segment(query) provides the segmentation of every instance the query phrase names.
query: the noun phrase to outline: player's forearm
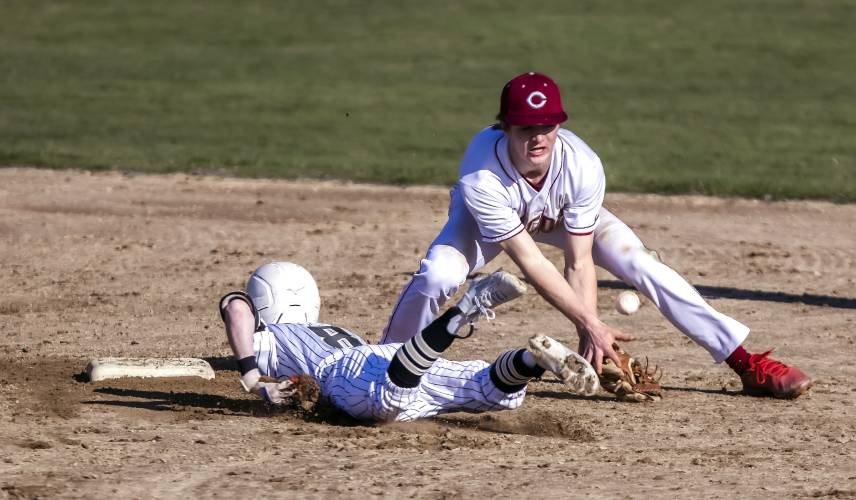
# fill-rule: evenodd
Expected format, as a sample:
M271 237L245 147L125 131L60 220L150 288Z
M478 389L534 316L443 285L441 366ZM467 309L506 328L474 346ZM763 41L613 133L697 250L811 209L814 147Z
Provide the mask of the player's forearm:
M536 289L541 296L561 312L579 328L587 329L601 325L593 309L589 308L580 296L574 290L551 262L545 258L529 234L524 231L509 239L499 243L502 248L519 267L527 279ZM581 259L572 259L576 262Z
M569 284L579 296L592 313L596 314L597 308L597 288L596 271L593 259L589 258L579 262L571 263L567 263L565 269L565 278Z
M598 321L593 311L584 301L581 295L576 292L563 277L551 262L541 255L534 257L517 260L513 255L512 258L519 267L527 279L544 299L561 312L576 325L587 328Z

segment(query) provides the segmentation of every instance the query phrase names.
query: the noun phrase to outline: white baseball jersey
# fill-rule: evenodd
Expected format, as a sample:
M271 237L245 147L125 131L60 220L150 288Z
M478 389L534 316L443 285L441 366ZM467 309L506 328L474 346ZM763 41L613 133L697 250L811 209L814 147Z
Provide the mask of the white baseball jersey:
M549 171L540 190L530 185L513 166L508 155L507 138L501 129L490 127L478 133L468 147L460 167L461 180L452 188L448 221L431 245L417 272L405 287L390 317L380 343L404 342L419 332L434 320L445 301L454 295L469 273L479 270L501 252L500 242L527 229L536 241L563 249L566 240L564 233L584 234L594 231L593 252L594 262L646 296L674 326L708 351L716 362L722 362L747 336L750 328L712 308L685 279L672 269L653 258L631 228L602 206L605 182L603 168L596 154L577 136L563 128L559 130ZM553 230L561 221L564 230Z
M364 341L357 335L342 328L324 324L307 324L286 323L267 325L266 329L255 333L253 339L253 347L260 373L279 379L295 375L308 374L317 379L321 376L320 368L328 366L342 355L342 349L365 345Z
M253 347L259 370L263 375L281 379L300 374L309 374L318 381L322 396L328 398L339 409L358 419L407 421L453 411L481 411L513 409L521 405L525 395L525 389L511 394L505 393L496 388L489 376L489 364L483 361L469 361L459 362L437 359L415 388L401 388L392 383L387 376L387 367L402 344L367 345L355 334L336 326L315 324L274 324L254 334Z
M506 134L500 128L490 127L481 131L470 144L461 163L458 189L453 190L452 196L460 196L474 218L483 242L493 243L509 239L525 229L532 234L550 232L561 223L566 231L575 234L588 234L594 232L605 193L605 177L600 159L581 139L568 130L560 129L555 143L551 164L540 189L530 184L512 164L508 151Z

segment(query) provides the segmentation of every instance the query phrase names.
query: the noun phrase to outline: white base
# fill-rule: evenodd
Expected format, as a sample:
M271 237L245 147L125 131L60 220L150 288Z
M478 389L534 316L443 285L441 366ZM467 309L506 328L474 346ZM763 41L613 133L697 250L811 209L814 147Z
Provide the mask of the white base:
M194 376L212 380L215 376L213 369L208 362L198 358L124 358L112 357L94 359L88 363L86 370L90 381L94 382L103 380L127 377L181 377Z

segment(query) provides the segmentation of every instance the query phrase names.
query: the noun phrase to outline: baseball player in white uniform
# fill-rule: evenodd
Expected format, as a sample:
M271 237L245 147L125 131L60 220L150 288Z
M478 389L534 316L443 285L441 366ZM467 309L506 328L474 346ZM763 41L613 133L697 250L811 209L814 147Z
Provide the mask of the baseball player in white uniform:
M526 288L516 277L500 271L474 284L457 304L403 344L368 345L358 336L343 328L317 322L319 299L309 273L293 263L270 263L284 269L288 279L279 281L295 292L285 291L287 308L265 307L252 288L252 276L247 288L249 293L233 292L221 298L220 309L228 337L241 371L241 386L272 404L281 404L287 400L293 388L293 376L308 374L318 382L321 395L341 410L358 419L384 421L408 421L454 411L474 412L517 408L522 404L529 380L550 370L578 393L590 395L596 392L599 384L593 368L583 358L554 340L542 335L530 339L528 348L504 352L491 364L481 361L449 361L439 357L459 335L463 328L481 315L493 316L491 308L520 296ZM310 287L315 293L303 293Z
M600 158L577 135L559 126L567 119L557 85L548 76L529 72L515 77L503 87L497 124L480 131L469 144L460 166L460 178L452 188L448 221L431 245L417 272L401 294L380 342L403 342L433 321L444 301L453 295L466 278L504 250L539 293L575 324L579 337L579 352L600 371L603 356L617 360L611 344L616 340L632 340L630 336L606 325L597 318L595 263L645 295L675 327L709 352L716 363L725 361L740 375L747 392L784 398L795 398L811 387L811 380L799 370L769 358L769 353L750 354L741 346L750 328L712 308L684 278L652 256L632 230L602 205L606 182ZM535 242L550 244L565 251L564 277L543 255Z

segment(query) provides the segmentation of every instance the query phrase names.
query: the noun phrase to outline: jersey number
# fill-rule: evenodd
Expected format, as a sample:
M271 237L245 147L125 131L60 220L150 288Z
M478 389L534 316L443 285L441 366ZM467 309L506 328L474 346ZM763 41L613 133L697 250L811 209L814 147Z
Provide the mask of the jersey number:
M362 340L353 334L341 328L334 326L309 326L310 330L314 333L330 346L336 348L349 348L365 344Z

